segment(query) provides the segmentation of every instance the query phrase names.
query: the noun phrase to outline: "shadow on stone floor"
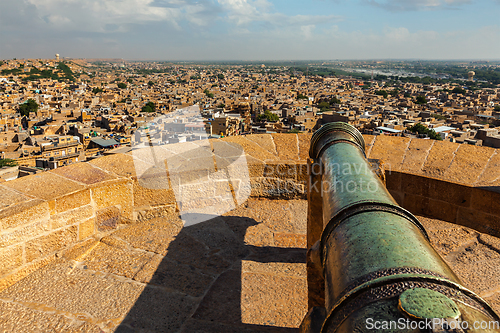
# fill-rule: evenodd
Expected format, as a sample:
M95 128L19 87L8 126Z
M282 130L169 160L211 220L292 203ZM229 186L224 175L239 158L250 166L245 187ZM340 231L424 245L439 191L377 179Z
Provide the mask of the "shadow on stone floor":
M198 224L183 228L168 246L156 269L150 270L153 275L147 275L147 268L140 271L134 279L149 283L115 332L190 332L297 332L296 325L304 314L297 312L305 288L296 287L305 283L303 271L297 270L296 264L304 264L306 260L306 249L296 248L260 247L245 244L244 240L247 229L258 224L253 218L235 216L221 216Z

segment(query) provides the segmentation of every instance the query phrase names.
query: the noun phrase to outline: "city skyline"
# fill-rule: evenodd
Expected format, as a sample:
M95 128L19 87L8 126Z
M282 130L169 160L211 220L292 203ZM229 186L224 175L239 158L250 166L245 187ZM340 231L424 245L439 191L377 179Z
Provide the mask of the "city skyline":
M276 0L117 0L105 1L87 0L83 1L61 0L5 0L0 3L1 58L52 58L56 52L68 58L121 58L133 60L266 60L365 59L418 59L447 60L471 59L492 60L500 59L500 26L494 21L500 10L500 0L420 0L416 1L396 0L315 0L307 2Z

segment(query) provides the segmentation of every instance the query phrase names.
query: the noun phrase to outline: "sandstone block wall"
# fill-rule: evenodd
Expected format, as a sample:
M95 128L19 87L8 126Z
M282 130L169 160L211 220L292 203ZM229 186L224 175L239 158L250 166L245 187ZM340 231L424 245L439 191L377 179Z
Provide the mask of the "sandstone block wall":
M398 203L413 213L423 215L466 226L498 237L500 232L500 150L487 147L483 147L439 141L418 139L413 139L385 136L365 136L369 158L383 159L384 163L387 187Z
M126 154L117 154L6 182L0 185L0 289L7 287L50 261L61 251L91 237L100 238L112 231L132 223L183 209L172 185L172 176L166 163L163 174L138 175L133 156ZM411 211L460 224L495 235L500 232L499 190L500 186L500 154L495 149L427 140L380 136L365 136L368 158L383 160L387 179L387 186L398 202ZM249 181L248 195L256 197L279 198L307 198L309 134L261 134L224 138L222 142L245 150ZM204 188L217 198L234 197L234 191L239 185L238 179L227 180L208 174L209 188ZM184 193L197 198L200 205L208 203L200 184L200 176L193 180L190 173L176 175L185 182ZM214 155L214 164L221 163L222 157ZM214 148L222 141L216 140L210 143ZM237 178L239 170L233 170Z
M2 184L0 192L0 249L0 289L4 288L54 259L58 252L90 237L104 234L109 230L110 220L120 223L129 223L133 221L132 183L130 179L118 177L90 164L82 163L40 174L21 178Z
M415 214L427 216L472 228L480 232L500 237L500 192L491 191L486 187L474 187L427 177L394 171L390 174L386 174L388 189L399 204Z

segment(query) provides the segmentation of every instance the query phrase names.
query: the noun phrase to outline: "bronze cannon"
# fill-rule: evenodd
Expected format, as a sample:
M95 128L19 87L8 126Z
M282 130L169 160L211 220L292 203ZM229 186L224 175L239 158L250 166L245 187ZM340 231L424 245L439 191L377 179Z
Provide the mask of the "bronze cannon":
M310 150L308 234L316 224L316 236L308 238L308 276L309 288L321 291L309 297L309 311L301 324L301 332L315 333L390 332L500 332L500 318L485 301L464 286L460 280L430 244L426 231L415 216L398 205L366 159L364 138L357 129L345 123L337 122L324 125L312 136ZM319 239L315 244L311 244L311 239Z

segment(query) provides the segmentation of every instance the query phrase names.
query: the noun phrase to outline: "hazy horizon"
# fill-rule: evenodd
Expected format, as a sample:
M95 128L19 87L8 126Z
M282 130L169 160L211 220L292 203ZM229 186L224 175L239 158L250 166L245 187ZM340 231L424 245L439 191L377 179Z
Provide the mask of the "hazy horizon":
M486 60L495 61L500 59L500 27L497 20L500 9L500 0L312 0L307 2L283 0L10 0L1 0L0 5L0 58L53 58L55 52L67 58L119 58L142 61L271 61L293 61L334 59L341 60L414 60L447 61Z
M142 59L110 57L60 57L60 61L71 60L101 61L105 60L110 61L139 62L172 63L192 63L196 64L211 63L230 63L228 64L245 63L257 64L266 63L289 63L299 65L303 65L307 62L315 63L324 62L392 62L439 62L460 63L475 62L480 63L487 62L496 63L500 62L500 58L494 59L485 59L481 58L471 59L422 59L424 58L392 59L377 58L367 59L251 59L247 60L239 59L215 59L209 60L205 59L193 60L171 59ZM54 55L47 57L22 57L0 58L0 60L6 60L47 59L53 59Z

